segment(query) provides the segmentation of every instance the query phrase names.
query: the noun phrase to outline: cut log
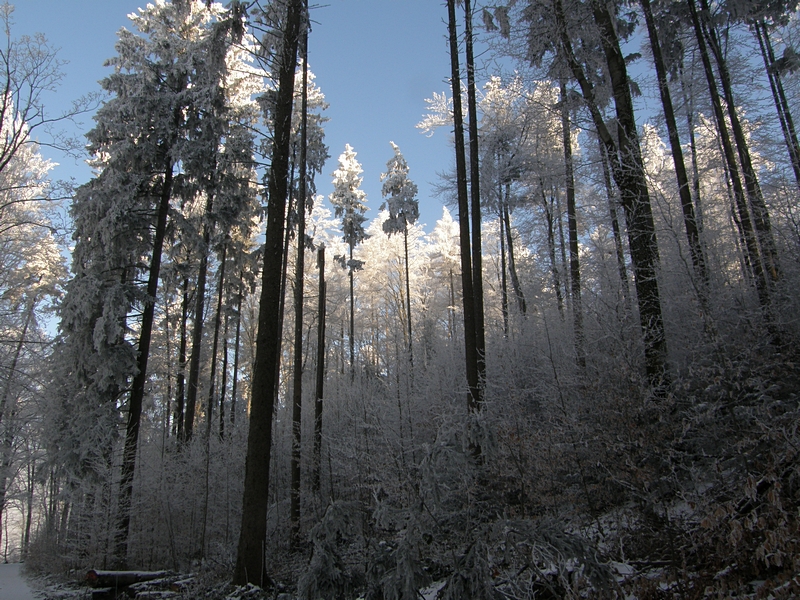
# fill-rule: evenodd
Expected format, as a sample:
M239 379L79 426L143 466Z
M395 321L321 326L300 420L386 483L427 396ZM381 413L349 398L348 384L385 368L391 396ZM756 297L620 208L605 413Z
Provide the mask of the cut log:
M165 577L171 574L169 571L157 571L153 572L137 571L112 571L90 570L86 576L86 580L89 585L94 588L105 587L119 588L129 586L135 583L152 580Z

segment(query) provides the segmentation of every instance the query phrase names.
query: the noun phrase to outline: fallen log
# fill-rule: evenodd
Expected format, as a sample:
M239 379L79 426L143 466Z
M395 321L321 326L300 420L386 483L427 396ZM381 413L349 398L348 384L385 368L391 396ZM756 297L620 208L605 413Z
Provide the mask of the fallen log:
M104 587L119 588L126 587L139 582L148 581L168 576L171 572L167 571L145 572L147 571L113 571L89 570L86 576L86 580L89 585L94 588Z

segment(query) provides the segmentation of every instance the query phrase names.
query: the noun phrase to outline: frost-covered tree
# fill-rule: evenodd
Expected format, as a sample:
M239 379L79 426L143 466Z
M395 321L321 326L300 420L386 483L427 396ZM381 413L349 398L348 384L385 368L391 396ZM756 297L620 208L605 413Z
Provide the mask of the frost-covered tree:
M9 511L8 492L16 480L19 487L32 492L33 482L23 482L22 475L26 468L36 469L33 459L24 452L25 448L38 442L39 430L31 421L43 409L37 402L43 377L44 358L49 354L50 344L45 330L47 302L58 298L65 274L65 266L54 224L55 208L47 199L50 183L47 178L52 165L39 154L37 146L28 139L26 133L20 145L0 173L0 291L0 426L0 536L4 536L10 531L4 520ZM0 131L0 137L6 132L5 125ZM8 541L0 537L0 542L8 545Z
M390 142L395 154L387 163L387 171L381 175L382 187L382 195L386 200L380 209L388 209L389 217L382 225L383 231L389 236L396 233L402 233L404 237L405 269L406 290L408 345L411 363L413 364L413 344L408 252L408 228L415 223L419 216L419 204L416 197L418 189L416 185L408 176L409 167L399 148L394 142Z
M335 215L341 218L343 234L342 238L349 248L349 258L342 256L337 257L341 265L348 269L350 288L349 342L351 371L355 368L354 309L354 272L363 268L363 261L353 259L354 248L368 237L364 227L366 208L366 193L360 189L363 178L359 175L364 171L356 158L356 153L350 145L346 144L345 150L339 157L339 167L332 173L334 190L329 197L331 203L334 207Z
M159 1L130 16L135 31L120 29L116 57L107 62L115 71L100 83L112 96L97 113L95 128L87 135L97 176L77 190L71 213L75 222L73 274L62 309L62 409L73 415L76 428L90 405L104 414L93 422L98 431L90 440L90 454L99 453L106 462L111 454L118 408L127 404L115 550L116 561L126 562L134 472L142 409L148 378L148 364L167 223L177 191L192 191L212 196L232 178L238 188L232 195L240 202L250 174L236 169L249 158L250 135L238 136L221 120L230 118L224 92L227 48L232 38L240 38L237 15L226 12L221 5L186 1ZM87 455L80 451L73 466L81 476ZM71 431L61 439L69 453ZM230 139L221 153L220 141L226 134ZM222 166L226 161L234 166L228 171Z

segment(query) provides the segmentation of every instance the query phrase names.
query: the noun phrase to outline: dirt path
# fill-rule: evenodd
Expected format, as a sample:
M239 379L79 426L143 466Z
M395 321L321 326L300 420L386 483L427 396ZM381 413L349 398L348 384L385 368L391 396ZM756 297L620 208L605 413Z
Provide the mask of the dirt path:
M40 596L35 595L20 572L22 564L17 563L10 564L0 564L0 600L37 600Z

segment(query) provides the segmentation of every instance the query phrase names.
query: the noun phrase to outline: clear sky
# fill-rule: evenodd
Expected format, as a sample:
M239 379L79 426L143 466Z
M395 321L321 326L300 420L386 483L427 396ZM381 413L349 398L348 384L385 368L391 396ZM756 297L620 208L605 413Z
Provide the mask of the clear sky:
M448 131L440 131L430 138L423 135L415 127L425 112L424 99L448 88L449 59L446 32L444 3L438 0L324 0L318 5L312 0L312 31L309 43L309 64L330 106L327 112L326 139L331 157L317 180L318 192L327 196L332 190L331 175L346 144L353 146L364 169L362 189L366 192L371 219L382 202L380 176L393 153L389 142L394 141L404 154L410 167L410 176L418 185L422 221L429 231L441 215L441 202L430 193L438 172L447 170L453 161ZM65 76L58 93L48 98L48 110L56 112L84 93L100 90L97 82L110 71L102 65L106 59L115 55L116 32L123 26L129 27L127 15L147 3L140 0L10 0L15 7L13 36L42 32L68 64L64 68ZM79 161L56 155L45 150L44 154L61 163L52 174L55 179L75 178L81 184L91 176L90 170ZM87 115L80 130L84 132L92 127L91 119Z

